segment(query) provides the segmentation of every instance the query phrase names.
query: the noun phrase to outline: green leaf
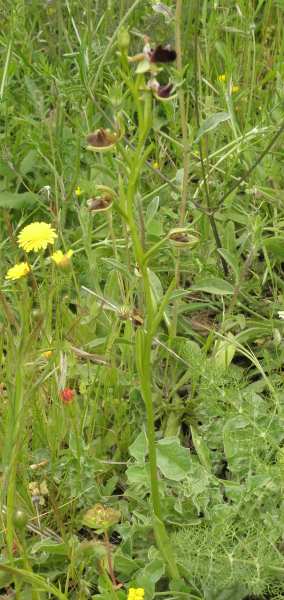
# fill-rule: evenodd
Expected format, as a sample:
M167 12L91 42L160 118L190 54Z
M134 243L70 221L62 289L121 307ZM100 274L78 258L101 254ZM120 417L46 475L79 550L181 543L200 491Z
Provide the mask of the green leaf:
M148 205L145 218L145 223L147 227L153 219L157 212L159 207L159 196L155 196Z
M247 595L248 591L245 585L240 582L228 588L215 590L214 591L210 588L205 590L204 600L241 600Z
M176 437L169 437L159 441L157 444L157 463L160 470L166 478L176 481L180 481L186 477L190 469L190 454L188 449L181 447L179 439Z
M149 470L146 465L140 465L136 464L128 467L126 474L130 485L141 486L144 488L149 488L150 484Z
M44 552L48 554L66 556L68 556L69 552L68 548L67 548L66 544L62 543L55 542L54 540L50 539L44 539L34 544L31 550L32 555L37 553L38 552Z
M30 150L23 159L20 164L20 173L24 176L33 171L38 161L38 153L34 150Z
M248 419L245 415L238 415L227 420L223 428L223 434L224 450L228 465L232 473L237 473L243 475L247 473L248 469L252 469L255 463L256 457L256 440L254 431Z
M219 248L218 250L219 254L223 257L234 273L237 281L238 281L239 277L239 266L238 261L235 254L231 253L231 252L224 248Z
M220 278L210 277L202 280L198 283L193 285L190 289L193 291L201 291L206 292L211 294L222 295L232 295L234 291L234 287L227 281Z
M284 261L284 237L276 236L274 237L266 238L263 240L263 244L267 251L269 255L271 255L275 260Z
M4 160L0 160L0 175L3 177L10 178L10 179L15 177L16 174L15 173L8 163L7 164Z
M0 207L11 210L19 210L32 207L39 202L39 197L35 194L31 192L20 193L4 192L0 192Z
M142 431L138 436L136 439L129 448L129 452L131 456L133 456L138 463L144 463L147 452L147 440L146 435L144 431Z
M140 571L139 576L139 582L141 578L141 586L144 587L142 579L144 578L146 583L147 581L154 585L158 582L165 572L165 565L164 561L158 558L154 558Z
M217 340L214 351L214 361L217 367L221 369L227 369L231 362L234 357L236 350L236 343L234 343L235 339L233 335L229 332L227 340Z
M214 129L221 123L226 121L230 119L230 114L227 112L219 112L212 115L205 120L201 126L198 132L196 137L195 142L198 142L203 135Z
M209 471L213 470L212 469L211 461L210 456L210 452L206 444L202 438L199 435L196 429L191 425L191 429L192 439L194 446L200 461L203 466Z

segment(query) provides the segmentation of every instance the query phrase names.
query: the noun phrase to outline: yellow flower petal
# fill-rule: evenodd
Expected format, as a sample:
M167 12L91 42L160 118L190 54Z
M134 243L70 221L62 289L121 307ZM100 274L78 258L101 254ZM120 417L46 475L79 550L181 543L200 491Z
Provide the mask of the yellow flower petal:
M21 278L22 277L27 275L30 271L30 267L27 262L22 262L15 265L9 269L6 275L5 279L10 280L16 280Z
M77 186L76 191L75 189L75 194L78 198L83 193L80 187L81 186Z
M34 222L24 228L20 233L18 237L18 244L25 252L29 252L33 250L37 252L42 249L46 249L48 244L54 244L55 239L57 238L57 234L50 224L43 222Z
M157 161L153 161L152 164L153 169L159 169L160 167L159 163Z
M41 356L46 359L48 359L53 355L53 351L52 350L49 350L42 352Z
M144 600L144 589L142 588L129 588L128 593L127 600Z
M217 78L219 82L225 82L226 80L226 74L219 74Z
M60 249L52 254L51 259L56 265L60 267L64 267L68 266L70 262L70 258L71 258L73 254L73 250L68 250L66 254L64 254Z

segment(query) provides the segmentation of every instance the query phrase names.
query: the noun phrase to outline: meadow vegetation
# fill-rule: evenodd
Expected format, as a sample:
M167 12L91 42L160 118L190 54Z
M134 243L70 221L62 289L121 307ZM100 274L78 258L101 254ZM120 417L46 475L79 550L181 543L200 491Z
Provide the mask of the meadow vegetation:
M88 600L239 600L284 598L284 388L283 384L284 286L284 211L283 207L284 77L284 0L42 0L0 0L0 142L1 273L0 312L1 377L0 382L1 523L0 594L4 600Z

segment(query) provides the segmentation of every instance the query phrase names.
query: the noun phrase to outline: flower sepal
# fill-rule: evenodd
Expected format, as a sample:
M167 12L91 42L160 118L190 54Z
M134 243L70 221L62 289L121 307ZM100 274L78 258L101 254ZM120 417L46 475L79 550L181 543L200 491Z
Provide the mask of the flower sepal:
M94 213L105 212L111 209L114 199L116 195L114 191L107 186L99 185L95 187L99 194L92 197L87 200L87 206L90 212Z
M192 248L196 246L200 241L199 237L194 230L186 228L174 228L168 233L168 238L172 245L178 248Z

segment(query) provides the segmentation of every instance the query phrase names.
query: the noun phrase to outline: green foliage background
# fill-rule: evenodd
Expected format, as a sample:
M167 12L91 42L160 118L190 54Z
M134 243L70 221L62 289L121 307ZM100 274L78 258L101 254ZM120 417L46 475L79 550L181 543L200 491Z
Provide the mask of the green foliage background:
M120 197L122 180L127 189L127 160L138 143L137 107L129 90L135 78L135 65L131 67L131 80L125 80L117 42L118 31L125 26L130 34L129 54L141 53L144 35L150 36L153 44L175 42L175 3L125 0L0 1L1 27L0 136L1 334L1 407L0 442L2 469L1 587L4 599L12 588L18 598L125 599L128 586L145 587L145 598L240 600L247 598L283 599L283 487L284 463L283 322L277 314L284 308L283 135L245 178L280 126L284 117L283 6L282 0L184 1L181 26L183 71L167 65L160 75L161 81L173 80L178 92L170 103L154 101L147 162L140 170L134 213L146 250L165 239L148 263L154 307L157 311L178 266L181 284L171 296L151 352L157 455L162 509L181 574L179 581L170 581L164 560L153 536L145 414L135 356L135 328L128 316L135 306L146 320L142 283L137 274L131 237L117 209L110 220L104 213L92 215L85 204L101 184L112 187ZM20 228L37 219L52 223L58 231L58 248L74 250L71 268L61 272L44 257L33 257L34 280L5 282L6 269L24 258L15 241ZM109 585L103 539L82 526L82 514L97 502L120 509L122 521L111 529L112 557L117 580L124 585L116 591ZM179 92L182 88L186 98L189 165L186 221L200 240L193 249L176 250L166 238L170 230L178 226L185 151L182 137ZM122 115L126 134L117 151L100 155L86 152L86 135L99 127L113 127L117 111ZM14 508L25 512L29 527L7 526L7 481L15 479ZM43 505L35 506L28 489L30 481L47 482L48 492ZM76 401L69 408L61 403L59 391L64 385L76 390ZM213 213L222 246L217 250L209 219ZM14 557L8 554L9 537L15 545ZM244 176L244 181L231 193L227 192ZM205 172L199 157L203 149ZM51 349L50 360L41 355ZM94 297L82 285L96 292Z

